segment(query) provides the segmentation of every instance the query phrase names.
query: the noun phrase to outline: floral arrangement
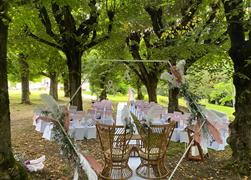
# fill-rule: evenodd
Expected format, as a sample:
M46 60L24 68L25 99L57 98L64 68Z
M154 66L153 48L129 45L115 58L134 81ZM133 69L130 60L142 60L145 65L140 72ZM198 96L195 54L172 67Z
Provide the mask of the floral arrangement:
M176 87L179 88L180 92L185 99L187 104L188 108L192 115L191 115L189 123L190 125L195 124L195 141L200 142L200 137L204 138L204 139L208 137L208 135L212 135L214 139L220 143L222 142L218 131L212 124L208 123L207 118L205 115L205 108L198 103L198 98L188 90L188 85L185 80L184 72L184 68L186 63L185 60L182 60L178 62L176 66L170 64L170 72L165 72L161 75L161 79L168 81L171 87L172 88Z
M80 161L80 154L78 150L76 145L75 145L73 140L69 137L67 133L69 129L69 120L70 122L69 113L67 107L61 106L59 106L55 100L51 96L46 94L42 94L41 97L42 101L46 104L46 109L40 109L39 111L41 112L41 116L39 116L39 119L49 122L53 122L54 125L52 130L54 134L53 140L54 140L59 144L60 150L61 155L69 162L72 167L75 167L75 172L77 168L77 170L79 170L81 162Z
M197 119L197 118L201 119L206 119L203 113L199 104L198 103L198 97L197 97L188 90L188 86L185 80L184 71L185 66L186 62L185 60L182 60L178 62L177 65L171 65L170 63L170 71L172 72L165 72L161 75L161 79L168 81L171 87L172 88L176 87L180 89L180 93L182 94L186 101L189 109L192 114L192 116L191 120Z

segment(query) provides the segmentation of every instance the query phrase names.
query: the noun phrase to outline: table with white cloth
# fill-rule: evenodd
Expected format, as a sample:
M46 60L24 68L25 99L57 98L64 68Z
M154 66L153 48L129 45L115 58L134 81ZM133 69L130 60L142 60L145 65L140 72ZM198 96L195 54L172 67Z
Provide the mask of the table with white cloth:
M94 122L90 117L89 119L85 117L85 113L82 111L77 111L74 113L70 113L70 119L69 132L68 132L71 137L76 140L82 140L86 138L87 139L96 138L96 127ZM35 126L35 130L43 134L43 136L42 137L48 140L53 140L53 130L52 132L53 127L53 123L44 121L38 117L41 115L42 117L42 115L38 113L34 113L33 118L33 125Z
M76 140L82 140L86 138L87 139L97 138L96 137L96 127L92 120L91 119L89 120L74 120L70 122L69 131L69 135Z
M96 122L100 122L106 124L113 124L114 122L112 116L100 116L100 114L95 111L91 111L88 113L90 114L81 112L83 113L78 112L75 114L70 115L72 120L70 122L69 131L69 135L75 139L75 140L79 140L96 138Z

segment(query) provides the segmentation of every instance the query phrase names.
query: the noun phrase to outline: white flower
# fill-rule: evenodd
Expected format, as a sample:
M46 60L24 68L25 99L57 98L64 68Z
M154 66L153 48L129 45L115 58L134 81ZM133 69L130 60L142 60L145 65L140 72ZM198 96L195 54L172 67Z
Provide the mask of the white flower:
M162 73L160 78L167 81L174 87L178 87L179 86L177 82L175 77L171 74L167 72L163 72L165 73Z
M176 66L176 70L178 71L181 76L182 80L182 83L185 83L184 72L184 67L186 63L186 61L184 60L182 60L178 62Z
M167 81L174 87L180 87L180 85L186 83L185 82L184 73L184 67L186 63L186 61L184 60L182 60L178 62L176 66L176 69L179 74L180 74L181 80L181 84L176 80L177 78L173 75L175 74L171 74L167 72L162 73L160 78Z

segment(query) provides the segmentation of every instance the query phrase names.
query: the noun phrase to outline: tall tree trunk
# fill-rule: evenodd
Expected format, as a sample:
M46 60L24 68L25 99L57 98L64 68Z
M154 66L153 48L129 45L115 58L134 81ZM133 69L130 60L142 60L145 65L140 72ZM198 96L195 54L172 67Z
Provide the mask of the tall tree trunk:
M29 99L30 94L29 87L29 65L26 60L26 58L24 54L20 54L19 57L20 70L21 80L22 92L21 103L24 104L31 104L30 101L30 97Z
M67 58L67 64L69 72L69 76L70 92L70 98L74 97L73 96L81 85L81 59L82 53L75 50L75 49L71 49L65 53ZM83 110L82 101L82 87L77 93L71 102L71 105L77 106L78 108L78 110Z
M100 89L102 90L99 96L99 101L101 101L105 99L107 99L107 90L105 84L105 75L104 75L100 77Z
M248 176L251 175L251 113L251 74L251 66L248 62L251 56L251 31L248 35L248 29L245 33L244 22L244 0L227 1L229 0L221 0L223 1L226 17L228 24L228 31L231 42L231 47L229 51L229 54L234 63L234 71L233 82L235 86L236 90L235 103L235 119L230 125L230 137L228 138L228 142L233 152L232 157L234 161L235 169L233 170L237 170L239 174ZM248 40L246 40L246 36L250 36Z
M8 20L6 19L7 15L7 6L6 1L0 1L0 43L0 87L0 113L1 111L0 120L0 178L9 180L14 179L27 179L25 175L25 171L20 167L22 166L17 166L14 158L12 153L11 144L11 135L10 120L9 97L8 91L7 70L7 47L8 25Z
M99 101L101 101L107 99L107 93L106 88L103 88L101 92L99 97Z
M239 167L238 168L239 173L245 175L250 175L251 167L251 114L250 109L251 111L251 94L250 96L251 88L251 80L244 79L239 77L238 75L234 75L234 84L236 88L236 94L235 99L236 97L235 112L235 120L229 125L231 134L228 141L233 151L232 157ZM238 67L235 63L235 72L241 73L247 76L250 76L251 68Z
M157 90L158 78L150 77L148 78L148 82L146 83L145 84L147 90L149 101L150 102L156 102L157 104Z
M0 110L1 114L0 119L0 145L1 143L0 150L0 177L9 177L9 178L6 179L10 179L9 175L7 169L8 171L8 168L13 166L13 156L11 150L11 137L10 120L9 99L8 89L7 76L7 55L6 57L7 51L7 35L8 25L7 27L3 21L2 23L2 18L0 17L0 49L0 64L1 62L0 71ZM1 3L0 3L1 6L3 4Z
M169 101L168 102L168 111L169 113L173 113L175 111L179 111L179 107L177 106L179 106L178 102L178 98L179 90L178 88L169 88L169 93L168 97Z
M50 80L50 90L49 94L56 100L58 100L58 77L56 72L53 72L49 74Z
M137 98L135 99L139 100L143 100L144 98L141 87L141 85L137 85Z
M63 79L64 91L64 97L70 97L70 93L69 82L69 76L65 73L62 74Z

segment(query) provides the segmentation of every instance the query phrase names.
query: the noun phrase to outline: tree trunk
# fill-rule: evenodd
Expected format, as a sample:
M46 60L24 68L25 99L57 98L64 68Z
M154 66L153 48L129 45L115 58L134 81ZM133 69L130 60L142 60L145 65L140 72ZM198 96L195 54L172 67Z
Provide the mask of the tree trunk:
M106 76L104 75L100 77L100 89L102 90L99 97L99 101L101 101L105 99L107 99L107 90L105 84L105 80Z
M30 101L30 97L29 99L30 94L29 87L29 65L26 61L26 58L24 54L20 54L19 57L20 70L21 78L22 95L20 96L22 96L21 101L22 104L31 104Z
M58 84L57 73L55 72L51 73L50 74L50 90L49 94L56 100L58 100Z
M153 102L157 103L157 88L158 80L157 78L149 77L148 80L147 84L146 82L145 84L147 91L148 94L149 102Z
M230 137L228 138L228 142L233 152L232 156L236 164L238 164L238 170L240 174L245 175L250 175L251 167L251 110L251 94L250 96L251 88L251 80L242 79L238 75L234 75L234 84L236 88L236 94L235 115L235 119L230 125ZM250 67L247 73L247 71L243 72L240 71L240 67L236 66L235 67L235 72L237 72L245 74L250 76L251 69ZM237 70L238 67L238 72Z
M9 175L7 170L14 165L13 160L13 156L11 150L11 139L10 120L9 99L8 91L7 74L7 55L6 57L7 51L7 32L8 26L5 25L2 21L2 19L0 19L0 64L1 62L0 71L0 110L1 114L0 119L0 145L1 143L0 150L0 177L9 177L9 178L6 179L11 179Z
M138 85L137 88L137 98L135 99L139 100L143 100L144 98L141 87L141 85Z
M231 132L229 137L228 142L233 152L232 155L234 162L237 166L236 170L242 175L250 175L251 169L251 130L250 132L251 126L251 94L250 96L251 88L251 77L250 75L251 69L250 65L246 66L246 59L248 62L248 57L243 56L244 52L241 52L240 49L235 49L231 48L229 53L234 63L234 72L233 82L235 86L236 90L235 101L235 120L231 123L229 127ZM249 77L244 79L243 76Z
M81 85L81 59L82 53L75 50L75 49L71 49L65 53L67 58L67 64L69 72L69 76L70 92L70 98L74 97L73 96ZM77 106L78 108L78 110L83 110L82 101L82 87L77 93L71 102L71 105Z
M8 20L3 18L7 15L7 6L5 1L0 1L0 43L0 87L0 113L1 111L0 120L0 179L27 179L25 172L21 167L22 166L17 166L14 158L12 153L11 144L11 135L10 120L9 97L8 91L7 70L7 47L8 25Z
M169 101L168 102L168 111L169 113L173 113L175 111L179 111L179 107L177 106L179 106L178 102L178 98L179 90L178 88L169 88L169 93L168 97Z
M229 51L229 54L234 64L234 69L233 82L235 86L236 90L235 103L235 119L230 125L230 137L228 138L228 142L233 152L232 157L234 161L234 165L235 169L239 174L248 176L251 175L251 113L251 76L250 74L251 70L251 66L249 62L251 55L251 33L245 30L244 19L245 19L244 15L245 13L244 4L244 0L237 0L233 1L223 0L224 8L226 17L228 24L228 31L231 42L231 47ZM250 37L246 40L247 35ZM247 22L251 20L250 18Z
M107 93L106 88L103 88L101 92L99 97L99 101L101 101L107 99Z
M70 97L70 93L69 82L69 76L66 75L66 73L63 73L62 77L63 77L64 92L64 97Z

